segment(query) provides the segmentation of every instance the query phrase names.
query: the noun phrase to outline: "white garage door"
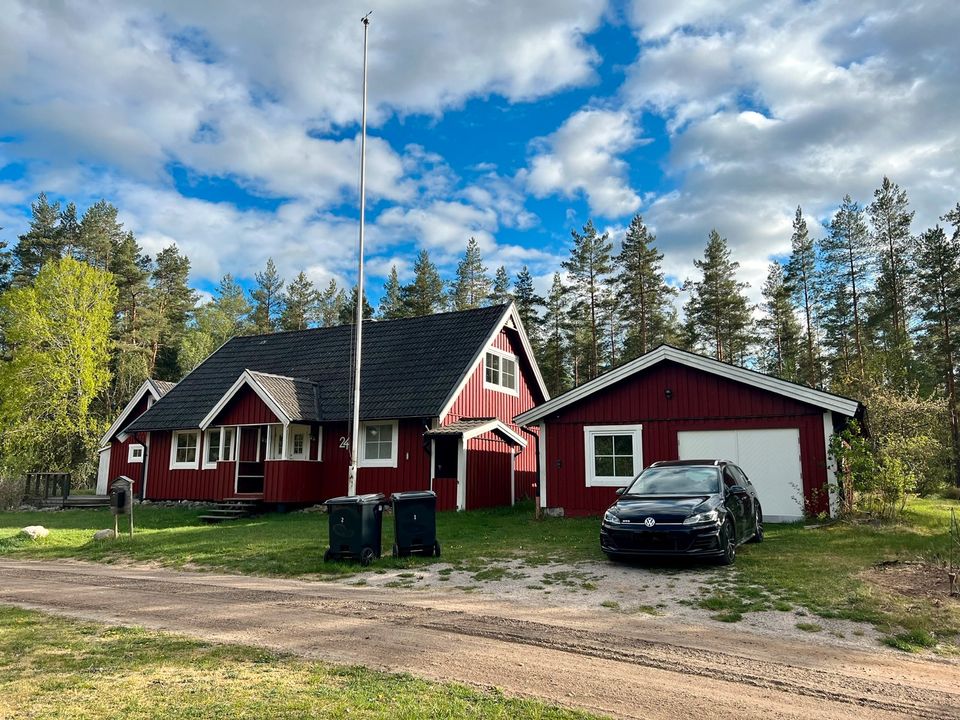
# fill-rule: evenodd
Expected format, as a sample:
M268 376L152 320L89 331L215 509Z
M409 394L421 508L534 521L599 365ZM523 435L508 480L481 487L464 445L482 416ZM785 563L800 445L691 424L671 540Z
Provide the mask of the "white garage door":
M678 432L679 459L712 459L729 460L741 467L756 488L765 516L771 520L794 520L802 518L802 476L800 458L799 430L795 428L780 429Z

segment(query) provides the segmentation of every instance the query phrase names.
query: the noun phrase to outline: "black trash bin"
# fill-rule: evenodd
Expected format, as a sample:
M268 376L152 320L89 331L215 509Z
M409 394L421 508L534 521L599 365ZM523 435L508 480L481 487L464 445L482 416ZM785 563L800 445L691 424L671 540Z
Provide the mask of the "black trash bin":
M384 496L380 493L332 498L326 501L329 515L329 534L330 546L324 556L324 561L347 559L355 559L360 561L362 565L369 565L373 559L381 557L381 539L382 517Z
M436 493L432 491L411 491L391 494L391 499L394 511L394 534L393 557L406 556L415 553L431 556L439 557L441 550L440 545L436 538Z

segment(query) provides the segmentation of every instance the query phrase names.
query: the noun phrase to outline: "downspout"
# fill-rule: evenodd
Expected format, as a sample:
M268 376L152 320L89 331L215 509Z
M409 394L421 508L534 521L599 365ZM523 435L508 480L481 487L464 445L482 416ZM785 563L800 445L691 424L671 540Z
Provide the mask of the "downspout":
M542 469L540 459L540 438L539 433L535 433L524 426L518 426L520 430L533 437L535 445L535 454L536 460L535 464L537 481L534 486L536 491L535 494L535 519L540 519L541 510L540 503L540 482Z

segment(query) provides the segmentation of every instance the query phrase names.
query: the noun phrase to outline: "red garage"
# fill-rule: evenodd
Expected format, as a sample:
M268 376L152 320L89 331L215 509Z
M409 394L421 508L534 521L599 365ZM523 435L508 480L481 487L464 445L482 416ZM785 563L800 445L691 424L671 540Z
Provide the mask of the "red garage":
M616 488L624 487L639 470L661 460L714 458L732 461L740 466L758 489L767 519L774 522L801 519L805 505L813 512L832 511L833 498L826 489L833 484L833 470L828 455L829 437L849 419L863 412L858 401L820 391L664 345L516 417L517 424L539 428L539 489L541 506L571 515L599 514L614 501Z

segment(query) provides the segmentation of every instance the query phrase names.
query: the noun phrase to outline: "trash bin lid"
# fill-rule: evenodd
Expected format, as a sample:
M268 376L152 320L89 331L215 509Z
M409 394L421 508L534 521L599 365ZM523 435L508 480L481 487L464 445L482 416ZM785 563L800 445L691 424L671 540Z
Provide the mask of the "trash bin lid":
M426 490L428 491L406 491L394 493L391 496L391 501L408 501L426 499L435 499L437 494L433 491Z
M330 505L365 504L376 504L384 501L384 495L379 493L369 494L349 496L342 496L329 499L323 504Z

